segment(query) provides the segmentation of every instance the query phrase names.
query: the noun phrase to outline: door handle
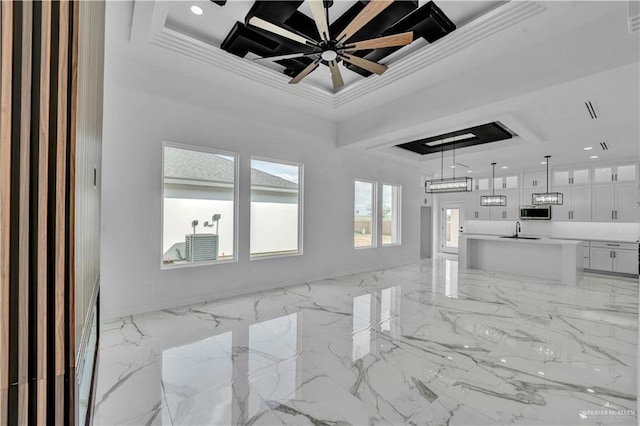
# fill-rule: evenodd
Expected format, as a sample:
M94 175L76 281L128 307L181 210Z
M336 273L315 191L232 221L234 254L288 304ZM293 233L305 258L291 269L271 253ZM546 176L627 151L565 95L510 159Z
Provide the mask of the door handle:
M621 245L619 244L613 244L607 243L607 246L614 247L618 247Z
M615 211L615 218L617 221L618 217L618 213L616 209Z
M614 252L610 251L610 258L614 257L613 256L612 253Z
M613 258L617 257L616 256L616 252L614 250L613 252Z
M614 218L614 212L612 209L611 214L612 212L611 217L613 221Z

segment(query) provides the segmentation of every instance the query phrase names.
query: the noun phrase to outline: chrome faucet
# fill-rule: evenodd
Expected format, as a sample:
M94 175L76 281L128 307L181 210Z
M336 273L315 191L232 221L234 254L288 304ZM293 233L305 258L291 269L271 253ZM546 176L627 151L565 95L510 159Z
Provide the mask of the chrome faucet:
M521 228L520 223L518 220L516 223L516 228L515 237L518 237L519 232L521 232Z

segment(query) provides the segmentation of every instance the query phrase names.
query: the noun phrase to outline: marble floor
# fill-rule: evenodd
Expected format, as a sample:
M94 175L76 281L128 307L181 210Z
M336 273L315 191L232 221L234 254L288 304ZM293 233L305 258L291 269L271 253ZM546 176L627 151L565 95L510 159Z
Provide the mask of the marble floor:
M458 270L456 260L442 256L410 265L303 284L239 297L171 309L106 322L102 326L94 424L177 425L362 425L387 424L446 425L636 425L636 362L638 327L638 281L592 276L584 277L577 286L474 270Z

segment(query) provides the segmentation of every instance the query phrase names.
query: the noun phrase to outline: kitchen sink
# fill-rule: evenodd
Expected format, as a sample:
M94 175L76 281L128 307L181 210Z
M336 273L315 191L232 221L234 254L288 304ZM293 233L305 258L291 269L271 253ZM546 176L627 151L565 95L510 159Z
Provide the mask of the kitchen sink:
M515 236L500 236L499 238L519 239L538 240L542 238L538 237L533 237L517 236L513 235Z

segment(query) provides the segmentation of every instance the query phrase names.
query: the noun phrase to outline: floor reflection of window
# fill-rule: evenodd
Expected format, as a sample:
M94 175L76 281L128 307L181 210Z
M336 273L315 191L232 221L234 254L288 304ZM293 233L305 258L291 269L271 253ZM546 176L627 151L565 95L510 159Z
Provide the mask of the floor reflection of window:
M205 395L212 402L199 412L199 418L206 419L208 424L223 424L231 422L232 418L231 408L233 363L230 355L231 351L232 331L205 339L193 343L165 350L162 354L161 374L165 395L168 403L176 403L181 404L186 401L192 401Z
M371 352L371 333L370 329L371 325L372 301L372 294L366 294L354 298L353 303L353 347L352 358L354 362Z
M298 337L298 315L293 314L254 324L249 327L249 383L264 400L284 401L296 398L297 381L299 376L298 371L297 345ZM249 412L255 412L259 409L262 402L256 398L251 398L249 402Z
M396 286L381 290L381 299L380 331L386 334L392 335L395 333L396 325L396 320L398 319L400 312L400 286Z
M458 263L450 260L445 260L445 296L452 298L458 298Z

